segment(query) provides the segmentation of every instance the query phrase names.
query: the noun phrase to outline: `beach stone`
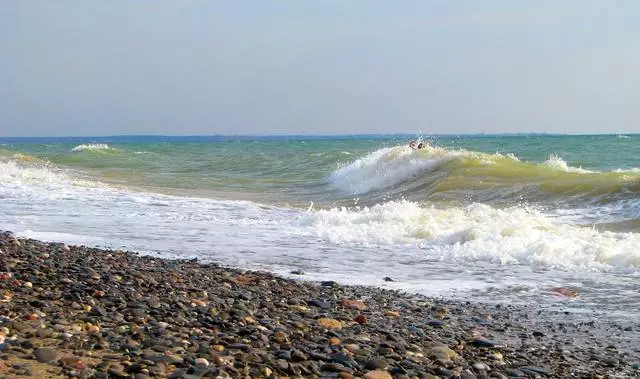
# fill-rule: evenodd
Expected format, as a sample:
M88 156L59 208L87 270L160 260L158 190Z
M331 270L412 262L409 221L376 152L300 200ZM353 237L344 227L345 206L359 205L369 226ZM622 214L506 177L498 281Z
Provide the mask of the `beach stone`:
M321 326L327 329L331 329L338 330L342 329L342 323L338 320L333 319L329 318L321 318L317 320L317 323Z
M323 309L330 309L331 307L331 303L327 301L313 299L308 301L307 300L307 305L317 307Z
M363 376L364 379L393 379L392 375L387 371L383 370L374 370L366 373Z
M56 350L52 348L40 348L35 350L34 354L37 361L43 363L49 363L55 361L57 358L58 354Z
M390 310L385 312L385 315L389 317L396 317L396 318L400 316L400 312Z
M345 343L344 348L352 353L356 353L359 349L360 351L360 346L357 344L346 344Z
M339 338L335 337L331 337L328 341L328 344L331 345L337 345L341 344L341 340Z
M322 372L323 371L334 372L340 372L344 370L346 368L342 365L337 363L331 362L327 363L324 363L321 367Z
M368 320L367 319L365 315L360 314L354 318L354 321L358 323L359 324L366 324Z
M481 362L477 362L472 365L472 366L475 370L482 371L489 371L490 369L490 367L486 364Z
M208 367L210 364L207 359L203 358L196 358L195 360L195 364L198 366L203 366Z
M372 370L376 370L380 369L384 370L388 368L389 366L388 362L386 360L379 358L374 358L369 360L368 360L365 365L365 369Z
M448 361L452 359L455 359L459 356L456 352L445 345L439 345L431 347L431 353L436 359L440 359L446 361Z
M308 360L308 357L301 351L297 349L293 349L293 350L291 354L291 360L295 362L299 362Z
M360 311L362 311L367 308L366 307L365 303L360 300L348 299L344 299L339 302L339 305L344 306L342 307L356 309Z
M389 277L385 277L382 279L386 282L393 282L395 281L391 278Z
M501 344L495 341L483 339L474 339L471 344L474 346L481 347L488 347L492 348L495 347L499 347L502 345Z
M544 368L535 366L524 366L519 368L519 370L525 373L530 373L537 374L545 376L547 376L552 375L550 371Z
M520 377L525 376L525 373L523 371L516 369L512 369L510 368L505 370L506 374L512 377Z
M110 377L121 378L128 378L129 376L128 374L123 368L120 364L112 364L107 371L110 376Z

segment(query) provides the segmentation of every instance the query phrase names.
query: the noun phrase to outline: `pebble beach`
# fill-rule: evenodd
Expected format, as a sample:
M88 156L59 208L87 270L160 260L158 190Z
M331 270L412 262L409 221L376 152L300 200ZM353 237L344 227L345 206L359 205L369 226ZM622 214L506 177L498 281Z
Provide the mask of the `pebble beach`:
M639 377L638 323L625 325L605 321L575 322L570 312L541 311L534 306L491 305L430 298L372 287L344 286L332 281L319 282L285 279L266 272L249 272L191 260L166 260L118 250L106 250L17 238L9 232L0 233L0 376L10 378L28 377L51 378L277 378L512 378L555 377L614 378Z

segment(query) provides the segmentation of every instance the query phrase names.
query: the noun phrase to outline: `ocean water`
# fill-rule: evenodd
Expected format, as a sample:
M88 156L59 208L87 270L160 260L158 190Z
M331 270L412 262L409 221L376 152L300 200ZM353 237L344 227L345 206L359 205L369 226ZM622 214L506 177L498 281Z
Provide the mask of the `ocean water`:
M348 284L366 284L437 296L484 302L535 303L547 307L632 320L640 309L640 135L565 136L545 135L501 136L424 136L431 146L417 151L408 147L409 136L287 137L139 137L0 139L0 230L10 230L21 236L54 241L133 250L164 257L192 257L236 267L266 270L306 280L334 280ZM575 299L556 295L556 287L567 287L580 293ZM300 277L290 274L294 269L306 272Z

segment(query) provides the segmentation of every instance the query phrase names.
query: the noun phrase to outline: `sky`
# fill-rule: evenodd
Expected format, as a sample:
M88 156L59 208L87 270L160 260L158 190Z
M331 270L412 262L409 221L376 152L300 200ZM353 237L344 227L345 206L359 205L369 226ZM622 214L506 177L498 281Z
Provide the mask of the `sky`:
M474 1L429 0L403 1L374 0L272 1L116 0L108 1L0 1L0 136L86 136L136 134L194 135L207 134L339 134L392 133L440 134L447 133L640 133L640 2L634 0Z

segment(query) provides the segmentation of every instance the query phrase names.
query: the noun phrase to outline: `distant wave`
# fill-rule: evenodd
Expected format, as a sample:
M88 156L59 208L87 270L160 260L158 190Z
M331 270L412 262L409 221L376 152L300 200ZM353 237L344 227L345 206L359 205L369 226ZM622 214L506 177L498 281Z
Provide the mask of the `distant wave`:
M108 150L112 149L109 145L105 144L80 144L82 145L75 146L71 151L75 152L90 151Z

